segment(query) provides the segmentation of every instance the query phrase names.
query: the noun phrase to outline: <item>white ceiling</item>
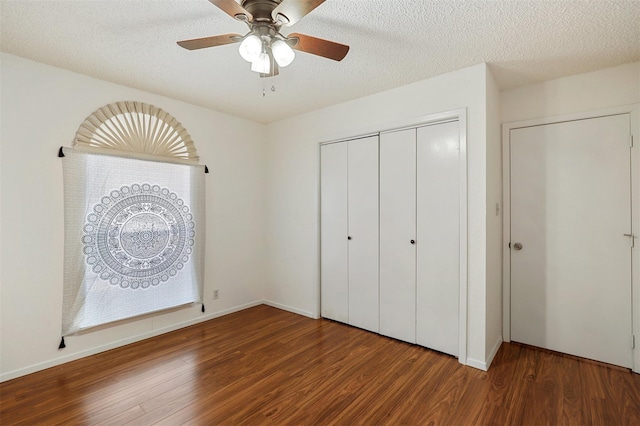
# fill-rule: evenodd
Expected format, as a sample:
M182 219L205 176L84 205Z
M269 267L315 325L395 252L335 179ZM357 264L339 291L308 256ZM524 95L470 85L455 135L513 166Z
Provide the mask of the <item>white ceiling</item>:
M177 46L175 41L227 33L247 33L245 24L234 20L206 0L85 0L63 1L1 0L0 5L0 46L2 51L91 76L266 123L421 80L483 62L489 63L500 88L506 89L640 60L640 0L555 1L547 0L328 0L283 33L298 32L348 44L352 48L342 63L299 52L294 62L273 79L261 79L238 54L236 44L188 52ZM276 92L269 90L274 83ZM261 96L265 85L266 97Z

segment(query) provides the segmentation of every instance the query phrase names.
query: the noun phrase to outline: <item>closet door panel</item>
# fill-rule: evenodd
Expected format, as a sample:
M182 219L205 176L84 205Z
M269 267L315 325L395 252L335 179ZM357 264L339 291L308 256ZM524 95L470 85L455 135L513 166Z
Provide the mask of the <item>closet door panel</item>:
M348 210L347 199L347 143L337 143L321 146L321 313L323 317L343 322L348 322L348 263L347 224Z
M459 288L459 198L460 191L459 174L459 128L458 121L419 128L417 134L417 261L416 336L418 344L446 353L457 356L458 352Z
M348 169L349 231L349 297L349 324L371 331L378 332L378 187L378 136L349 141Z
M348 202L349 268L348 272L349 280L349 324L371 331L378 332L379 328L378 322L379 311L378 248L379 244L378 235L378 136L348 141Z
M381 134L380 139L380 333L392 337L415 344L416 334L415 322L416 318L416 253L415 249L416 227L416 129Z

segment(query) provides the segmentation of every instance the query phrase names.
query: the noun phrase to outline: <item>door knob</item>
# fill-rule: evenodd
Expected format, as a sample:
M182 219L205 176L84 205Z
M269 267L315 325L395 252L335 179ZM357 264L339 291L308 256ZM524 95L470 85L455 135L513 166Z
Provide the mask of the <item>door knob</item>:
M520 243L515 243L514 245L514 249L517 250L521 250L523 247L524 246Z
M415 240L411 239L413 240L410 240L410 242L411 244L415 244Z
M350 240L353 238L350 236L348 236L347 239Z

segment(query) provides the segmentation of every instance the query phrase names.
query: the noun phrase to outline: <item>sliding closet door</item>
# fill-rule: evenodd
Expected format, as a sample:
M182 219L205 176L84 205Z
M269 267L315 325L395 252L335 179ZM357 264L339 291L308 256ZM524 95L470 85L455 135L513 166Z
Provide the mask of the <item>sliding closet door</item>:
M456 356L458 355L459 288L459 198L460 194L459 173L459 122L452 122L419 128L417 134L417 259L416 338L418 344Z
M380 333L392 337L409 342L415 343L416 339L416 129L411 129L390 133L385 133L380 135Z
M337 143L321 146L321 313L323 317L343 322L348 322L348 275L347 214L347 143Z
M348 203L349 267L348 271L349 281L349 324L374 332L379 332L379 320L378 245L378 136L348 141Z

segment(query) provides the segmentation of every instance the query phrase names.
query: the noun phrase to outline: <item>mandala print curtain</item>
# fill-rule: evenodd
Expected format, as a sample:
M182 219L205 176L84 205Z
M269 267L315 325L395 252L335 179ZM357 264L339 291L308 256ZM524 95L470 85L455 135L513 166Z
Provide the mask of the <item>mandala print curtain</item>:
M204 233L205 227L204 166L164 163L88 153L65 149L63 161L65 206L65 249L62 335L107 323L195 302L202 302L203 284Z

